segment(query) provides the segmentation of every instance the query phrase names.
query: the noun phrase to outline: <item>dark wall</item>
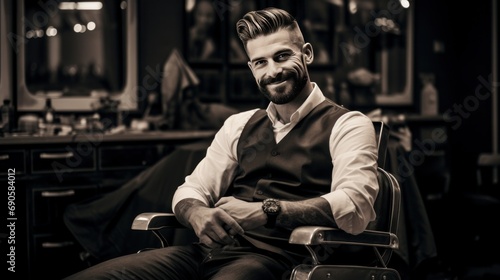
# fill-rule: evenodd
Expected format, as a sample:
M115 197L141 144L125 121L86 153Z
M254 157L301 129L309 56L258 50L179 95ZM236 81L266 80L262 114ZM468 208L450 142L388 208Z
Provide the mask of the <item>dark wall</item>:
M167 1L161 0L148 0L144 1L138 1L138 46L139 56L138 68L140 95L142 96L141 100L145 99L144 92L155 91L160 92L160 79L159 75L165 62L172 50L176 48L182 52L183 48L184 4L184 0L171 0ZM145 104L141 101L141 112Z
M491 89L485 89L483 81L490 81L492 77L492 51L491 46L492 38L491 34L492 30L491 7L491 1L479 1L480 3L471 7L472 9L463 13L467 15L471 12L474 16L473 21L476 25L467 20L462 37L460 30L454 30L458 33L455 37L454 45L458 46L455 54L457 65L454 67L459 70L456 76L457 78L455 83L460 98L457 102L469 107L470 116L469 119L464 121L463 128L457 129L457 137L465 139L458 143L456 150L459 151L463 150L472 152L474 164L478 153L492 153L492 104ZM474 102L479 100L478 107L474 107ZM482 101L477 97L487 97ZM497 101L496 107L498 111L500 107ZM496 52L498 57L499 50L497 48ZM457 152L457 161L460 154ZM498 73L495 79L498 81ZM476 90L481 88L480 93Z
M451 191L471 187L475 184L475 164L480 153L491 152L492 143L491 98L490 90L483 87L478 93L477 88L482 85L481 79L488 80L492 70L492 63L491 44L492 6L491 1L476 1L472 4L464 5L456 5L444 1L416 0L415 37L415 98L418 105L419 92L422 85L417 75L422 72L430 72L435 73L436 79L435 85L439 92L439 111L447 115L446 122L450 128L451 157L450 161L452 174ZM444 50L438 52L434 48L436 43L443 43Z
M450 20L445 22L449 39L450 62L448 67L449 77L447 82L451 91L449 95L450 107L444 109L453 111L452 132L454 153L453 158L453 169L454 187L461 186L467 187L475 184L475 164L480 153L490 153L492 149L492 106L491 89L486 88L482 81L490 80L492 72L492 6L491 1L475 1L473 5L467 5L459 8L459 12L450 13Z

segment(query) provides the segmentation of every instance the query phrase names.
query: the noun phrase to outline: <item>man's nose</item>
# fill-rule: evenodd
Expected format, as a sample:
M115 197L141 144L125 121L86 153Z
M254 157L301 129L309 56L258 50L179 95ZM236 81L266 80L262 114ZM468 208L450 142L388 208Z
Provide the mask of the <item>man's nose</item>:
M269 70L268 72L269 76L274 77L275 77L280 73L284 70L283 69L282 66L278 63L274 62L270 62L269 65Z

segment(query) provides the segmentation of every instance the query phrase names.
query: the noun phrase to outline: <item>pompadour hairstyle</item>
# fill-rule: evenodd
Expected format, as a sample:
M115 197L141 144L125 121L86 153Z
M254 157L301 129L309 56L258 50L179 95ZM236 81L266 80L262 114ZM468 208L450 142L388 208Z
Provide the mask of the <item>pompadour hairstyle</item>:
M299 35L296 43L304 44L304 40L298 26L296 19L290 14L284 10L272 7L271 7L260 10L252 11L245 14L236 24L237 33L246 50L247 41L263 35L268 35L282 29L288 29L292 31L296 31Z

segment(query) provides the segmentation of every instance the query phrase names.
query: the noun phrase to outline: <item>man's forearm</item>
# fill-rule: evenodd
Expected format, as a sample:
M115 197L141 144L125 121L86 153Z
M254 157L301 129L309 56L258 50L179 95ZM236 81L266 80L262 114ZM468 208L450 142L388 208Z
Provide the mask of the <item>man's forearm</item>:
M185 198L187 199L183 199L176 204L174 211L177 219L180 223L189 228L193 228L189 222L189 217L194 210L199 207L208 207L203 202L197 199L191 198Z
M277 226L290 229L293 229L299 226L307 225L328 226L336 226L336 224L331 209L330 205L327 200L321 197L299 201L281 201L282 210L277 219Z

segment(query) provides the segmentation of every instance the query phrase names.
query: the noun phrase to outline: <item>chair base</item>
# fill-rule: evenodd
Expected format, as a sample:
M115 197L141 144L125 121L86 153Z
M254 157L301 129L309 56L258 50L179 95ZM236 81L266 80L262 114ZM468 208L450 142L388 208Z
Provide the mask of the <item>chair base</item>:
M356 279L377 280L401 280L399 273L395 270L391 268L371 267L347 265L317 265L315 266L302 264L296 267L293 271L290 280L348 280Z

